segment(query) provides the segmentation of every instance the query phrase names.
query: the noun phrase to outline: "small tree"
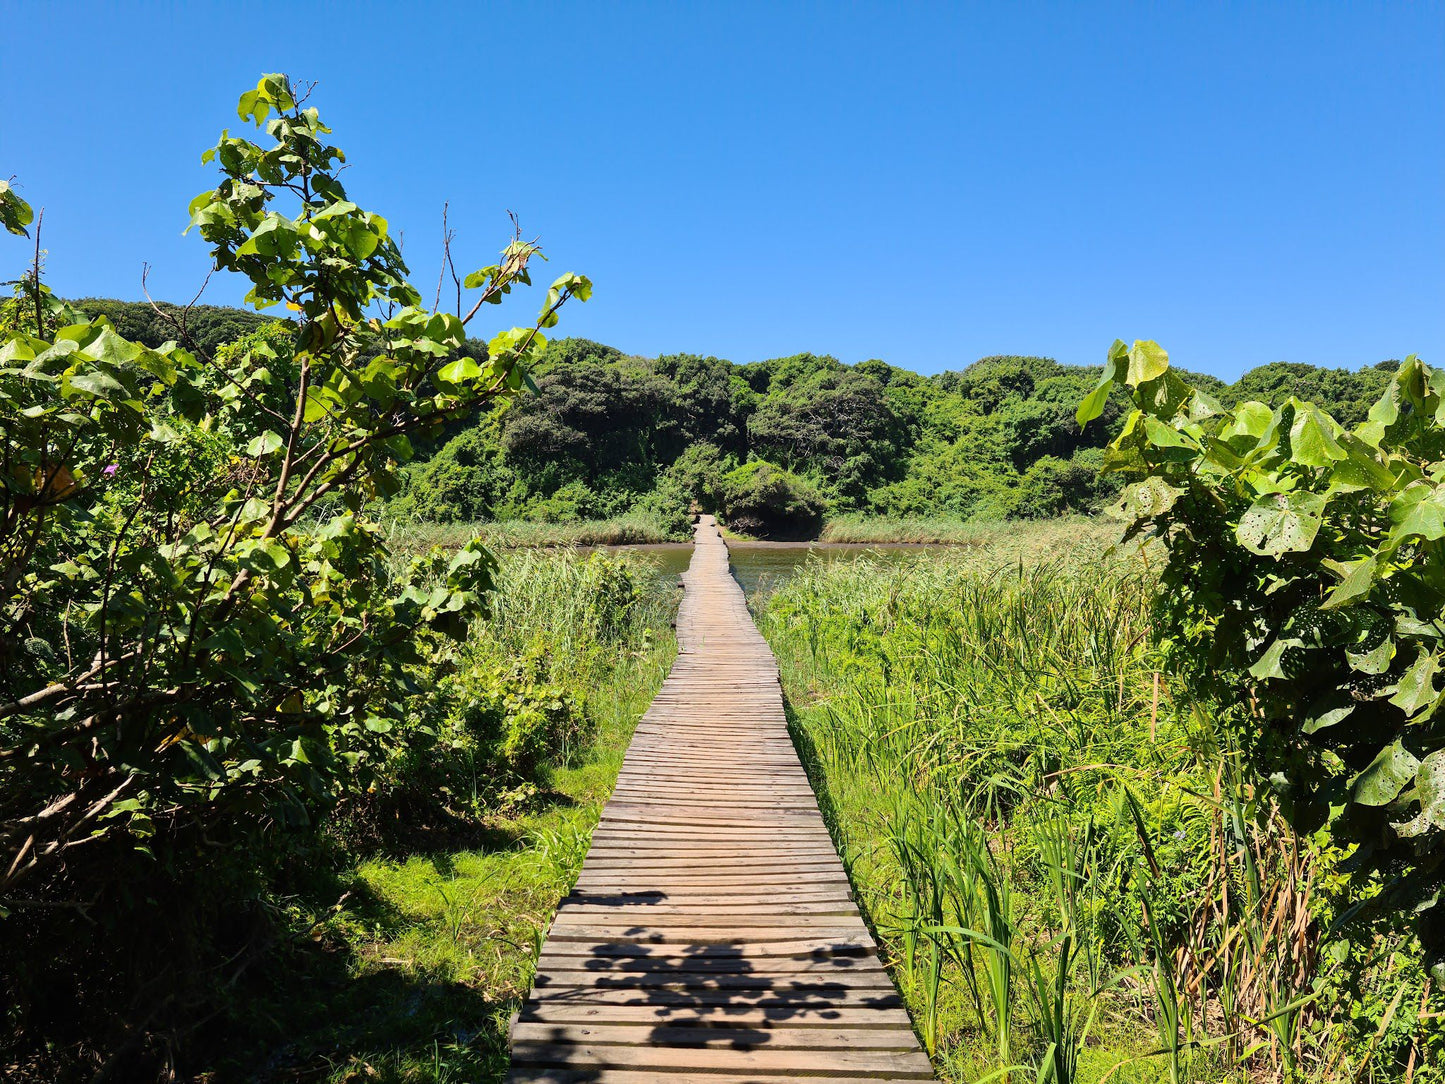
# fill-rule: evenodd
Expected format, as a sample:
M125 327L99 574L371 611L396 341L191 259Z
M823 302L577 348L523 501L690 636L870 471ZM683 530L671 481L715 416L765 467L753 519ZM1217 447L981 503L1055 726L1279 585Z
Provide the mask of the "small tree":
M407 672L428 632L457 637L480 610L491 581L492 559L476 544L397 573L367 510L397 487L396 468L411 456L411 441L520 388L564 302L589 297L589 281L568 273L554 282L535 325L497 334L482 361L463 353L466 326L482 307L526 283L537 246L514 235L498 262L466 276L464 287L479 291L466 313L424 309L386 220L350 201L337 173L345 155L326 141L330 131L282 75L268 75L239 99L239 117L265 131L265 144L226 134L202 159L220 168L220 183L191 201L191 219L221 269L245 275L256 308L282 305L293 316L210 356L194 343L183 311L173 318L175 341L154 350L120 337L104 317L84 321L47 297L36 273L23 282L0 343L0 905L13 906L84 846L148 847L185 827L298 822L345 787L361 784L416 689ZM0 213L8 230L24 233L32 214L9 186L0 186Z
M1293 397L1277 409L1251 400L1228 410L1171 371L1167 354L1153 342L1114 343L1100 384L1078 410L1081 425L1098 416L1113 385L1124 385L1136 406L1109 448L1105 467L1134 477L1123 498L1130 534L1158 538L1167 550L1156 611L1180 669L1215 695L1247 706L1249 750L1258 779L1268 783L1297 827L1310 832L1324 826L1353 852L1353 866L1384 880L1384 904L1416 913L1423 939L1438 953L1445 948L1445 693L1439 686L1445 658L1445 377L1412 356L1399 367L1362 423L1348 430L1314 404Z

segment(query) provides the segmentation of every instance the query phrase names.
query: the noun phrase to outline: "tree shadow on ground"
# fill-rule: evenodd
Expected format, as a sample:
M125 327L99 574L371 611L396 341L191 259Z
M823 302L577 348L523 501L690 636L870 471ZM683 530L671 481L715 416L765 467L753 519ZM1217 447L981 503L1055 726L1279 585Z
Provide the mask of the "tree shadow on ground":
M533 995L517 1019L524 1038L514 1045L513 1060L529 1069L567 1070L568 1081L600 1080L607 1065L585 1063L592 1058L606 1060L607 1042L588 1042L579 1058L573 1015L583 1021L597 1003L646 1010L650 1024L638 1028L634 1046L747 1051L763 1050L776 1039L773 1029L791 1024L825 1025L846 1015L841 1009L902 1008L901 999L893 988L872 990L847 983L846 976L869 959L867 948L855 943L822 944L781 958L756 958L743 939L681 945L665 950L652 944L622 941L590 945L573 956L553 932L553 953L540 969ZM642 938L648 929L645 909L668 904L665 891L625 893L573 892L570 901L615 909L639 921L623 935ZM588 976L588 985L550 978L565 971L563 959Z

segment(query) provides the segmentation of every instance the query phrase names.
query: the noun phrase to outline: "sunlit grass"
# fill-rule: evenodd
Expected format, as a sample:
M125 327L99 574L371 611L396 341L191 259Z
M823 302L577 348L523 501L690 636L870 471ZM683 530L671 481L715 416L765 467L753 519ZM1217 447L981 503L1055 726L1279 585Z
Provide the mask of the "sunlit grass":
M1209 794L1223 754L1206 720L1162 676L1162 661L1149 633L1149 563L1137 553L1106 554L1115 532L1100 522L1063 519L901 565L868 560L809 564L765 601L759 622L779 658L797 736L865 915L876 931L924 1043L947 1080L980 1081L1011 1066L1014 1084L1050 1074L1056 1084L1225 1080L1217 1049L1192 1047L1188 1006L1176 1032L1162 1026L1161 1008L1176 991L1148 934L1153 913L1173 937L1209 891L1219 868L1209 842L1219 811L1193 796ZM1128 802L1138 800L1159 874L1151 875ZM1202 928L1203 949L1239 931ZM1259 953L1283 949L1266 936ZM1179 1044L1177 1061L1160 1050Z
M656 516L640 513L630 513L609 519L552 523L517 521L461 523L436 523L393 521L389 526L389 543L395 553L408 554L425 552L434 546L458 548L475 537L497 550L528 548L613 545L639 545L688 540L691 534L670 531Z
M362 854L334 871L318 870L309 892L288 902L288 925L292 931L272 995L244 1007L265 1031L286 1035L280 1046L235 1049L234 1060L256 1079L403 1084L483 1084L506 1075L508 1022L530 988L535 961L556 907L580 871L600 811L610 793L637 720L646 708L670 665L675 646L668 624L676 596L659 585L609 643L600 643L587 615L596 611L586 560L566 553L515 553L503 559L496 602L475 649L503 657L543 634L577 661L568 688L584 700L595 728L588 746L547 770L538 785L481 818L475 829L487 842L480 847L396 855Z

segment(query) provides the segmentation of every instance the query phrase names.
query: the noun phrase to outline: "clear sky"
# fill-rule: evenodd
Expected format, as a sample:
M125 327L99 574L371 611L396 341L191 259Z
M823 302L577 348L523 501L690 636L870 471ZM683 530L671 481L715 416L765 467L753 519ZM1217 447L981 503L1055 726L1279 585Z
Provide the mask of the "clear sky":
M430 300L438 269L441 204L449 199L462 263L488 264L504 239L511 208L553 257L544 274L580 270L596 281L594 301L566 312L559 329L643 354L689 350L745 361L808 350L936 372L994 353L1045 354L1070 363L1097 363L1114 337L1159 339L1179 364L1228 377L1273 359L1355 367L1412 352L1445 365L1445 6L1439 3L939 4L750 3L576 4L34 4L0 0L0 169L44 215L50 282L61 294L139 297L143 261L156 298L187 300L208 266L202 241L182 234L188 199L214 183L198 157L236 117L235 99L267 70L319 82L313 99L353 164L346 181L353 196L404 232L407 258ZM0 237L0 277L13 277L28 259L24 241ZM204 300L236 303L243 288L218 276Z

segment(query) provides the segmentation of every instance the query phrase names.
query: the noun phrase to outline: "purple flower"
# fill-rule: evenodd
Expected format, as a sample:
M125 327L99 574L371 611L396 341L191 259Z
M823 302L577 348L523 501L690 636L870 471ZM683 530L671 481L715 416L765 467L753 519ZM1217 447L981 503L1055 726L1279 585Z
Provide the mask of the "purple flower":
M112 464L104 467L101 473L108 478L113 478L118 470L118 464Z

